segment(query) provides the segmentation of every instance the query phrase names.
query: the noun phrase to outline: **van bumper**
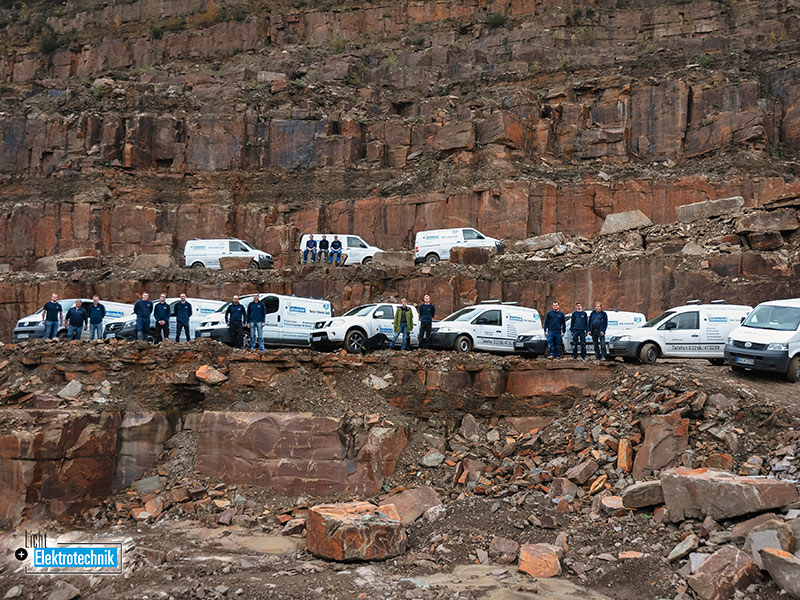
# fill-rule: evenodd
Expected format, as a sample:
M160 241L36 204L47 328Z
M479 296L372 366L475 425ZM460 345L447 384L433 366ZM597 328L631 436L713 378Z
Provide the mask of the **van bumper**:
M414 263L415 265L420 264L425 262L425 257L419 256L421 257L415 257L414 259Z
M514 341L514 352L518 354L539 356L547 354L547 342L543 339L538 339L536 340L528 340L521 342Z
M781 373L787 373L790 360L788 355L788 351L774 351L745 349L731 346L726 344L724 351L724 359L727 364L733 366L749 368L757 370Z
M336 342L331 340L326 331L312 331L308 338L311 349L318 351L330 351L341 347L341 342Z
M495 243L497 254L503 254L504 252L504 246L501 242L497 242Z
M608 343L608 355L614 357L634 358L638 356L638 350L639 342L627 341L621 342L612 338Z
M459 334L460 333L444 333L432 332L430 338L430 344L432 348L439 349L453 349L455 346L455 341Z
M15 328L12 332L12 342L15 343L31 339L38 339L43 337L44 331L44 325L39 327L33 327Z
M258 261L258 265L260 269L270 269L274 268L274 259L271 257L260 257Z
M195 330L195 339L209 339L230 345L232 341L230 334L230 329L227 327L211 327L213 328L199 329Z

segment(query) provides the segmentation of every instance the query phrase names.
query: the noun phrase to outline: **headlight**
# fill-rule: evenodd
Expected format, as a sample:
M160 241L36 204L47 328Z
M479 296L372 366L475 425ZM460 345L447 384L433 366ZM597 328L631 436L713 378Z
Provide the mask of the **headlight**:
M788 351L788 343L772 343L767 346L767 350L772 351Z
M618 341L622 342L631 340L631 336L629 335L624 335L617 338Z
M727 344L729 345L733 345L734 341L732 337L728 337L727 340Z
M517 342L523 342L527 341L531 339L531 336L527 335L518 335L516 339Z
M128 327L137 325L136 324L136 319L131 319L133 320L126 321L123 325L123 327Z

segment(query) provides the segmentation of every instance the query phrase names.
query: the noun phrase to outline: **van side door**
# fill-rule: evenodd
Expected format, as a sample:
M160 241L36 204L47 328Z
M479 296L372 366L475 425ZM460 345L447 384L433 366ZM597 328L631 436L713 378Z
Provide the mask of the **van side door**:
M378 333L382 333L391 338L394 332L394 307L390 305L380 305L373 311L368 333L371 338Z
M345 236L346 248L342 251L348 254L346 264L360 264L368 254L368 245L357 236L348 235Z
M270 294L264 296L261 300L264 305L266 310L265 323L263 329L263 334L265 343L279 345L284 342L283 324L282 320L281 299L277 296Z
M664 352L666 356L693 356L702 355L701 345L702 347L700 316L699 311L687 311L675 315L658 328L664 332Z
M481 233L474 229L470 228L465 228L461 231L463 232L464 244L462 244L466 247L483 247L487 245L486 239Z
M502 311L498 309L490 309L483 312L470 322L473 327L475 347L484 350L504 350L503 324Z
M228 246L228 255L233 257L244 258L252 258L252 253L249 248L248 248L238 240L230 240L227 242Z

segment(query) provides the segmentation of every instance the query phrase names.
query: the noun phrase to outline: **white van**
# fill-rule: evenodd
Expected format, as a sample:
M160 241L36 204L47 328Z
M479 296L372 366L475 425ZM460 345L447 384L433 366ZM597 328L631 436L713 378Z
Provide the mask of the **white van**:
M402 305L393 303L373 303L355 307L341 316L330 320L317 322L309 335L309 341L312 348L318 350L327 351L342 347L349 353L357 353L361 352L367 339L381 333L387 336L391 342L394 334L394 321L395 311ZM409 304L412 314L414 326L410 334L410 343L412 347L418 345L419 321L417 309ZM397 345L401 344L402 340L398 338Z
M475 229L471 228L455 228L451 229L445 229L421 231L416 234L415 241L415 263L427 262L432 264L442 260L449 260L451 248L456 246L467 247L480 247L497 248L498 253L503 253L503 245L499 240L484 235Z
M371 245L359 236L351 234L326 234L312 233L314 234L304 234L301 238L299 253L301 259L310 235L313 235L314 239L318 244L324 234L329 243L333 242L335 236L338 236L338 240L342 242L342 250L343 260L342 264L345 264L344 259L344 255L346 255L346 264L368 264L372 262L374 255L378 252L384 252L379 248ZM308 260L310 263L311 257L309 252ZM335 257L333 263L335 265Z
M618 337L624 334L629 330L643 326L647 319L643 313L624 311L610 310L606 310L608 321L608 325L604 341L608 347L608 341L613 337ZM572 353L572 336L570 333L570 327L571 313L566 316L566 333L563 338L565 352ZM587 350L589 353L593 353L593 340L590 332L587 332L586 338ZM591 317L591 310L586 310L587 317Z
M122 317L108 320L104 331L105 337L133 340L137 339L136 320L132 305L127 305L131 307ZM196 335L196 328L211 314L225 303L221 301L196 298L187 298L187 302L191 304L193 313L189 321L189 338L193 339ZM170 339L175 340L177 328L177 321L173 315L169 320L170 328ZM154 341L156 322L154 316L151 316L151 330L147 336L150 341ZM174 307L181 299L172 297L165 300L171 307L171 314L174 315ZM154 306L159 302L158 298L153 302Z
M331 303L326 300L273 294L259 294L259 299L264 303L266 310L265 324L263 330L265 344L280 346L309 346L309 333L318 321L330 319L333 313ZM233 343L228 326L225 321L225 314L230 302L226 302L214 313L207 316L197 329L197 338L209 338L228 344ZM253 300L253 294L240 296L240 302L246 309ZM249 331L245 327L245 347L249 346Z
M222 257L242 257L250 259L249 267L253 269L270 269L274 267L273 257L265 252L254 248L243 240L232 238L226 239L194 239L186 242L184 252L184 267L219 269L221 268L219 260Z
M659 357L672 358L705 358L714 364L723 364L725 342L731 331L740 325L753 309L749 306L739 305L729 305L720 300L707 304L702 304L698 301L690 301L685 305L667 310L639 328L633 329L622 335L611 337L608 343L610 357L621 356L627 362L638 360L646 364L654 364Z
M15 342L44 337L44 326L42 322L42 308L35 313L19 320L12 333L12 341ZM134 307L130 304L106 301L101 299L100 303L106 308L106 315L103 321L104 325L131 312ZM58 301L63 309L63 315L66 319L66 312L75 305L76 299L63 299ZM60 338L65 338L67 333L67 326L59 327L56 335ZM88 309L92 303L92 299L81 299L83 306ZM80 339L89 339L90 331L83 331Z
M800 298L772 301L759 304L741 325L730 333L724 351L725 361L735 370L750 369L785 373L788 381L793 382L800 381Z
M543 335L541 320L538 310L519 306L515 303L501 303L494 300L461 309L444 318L433 326L431 336L431 347L445 349L454 349L460 352L469 352L474 349L498 352L514 352L514 342L520 334Z

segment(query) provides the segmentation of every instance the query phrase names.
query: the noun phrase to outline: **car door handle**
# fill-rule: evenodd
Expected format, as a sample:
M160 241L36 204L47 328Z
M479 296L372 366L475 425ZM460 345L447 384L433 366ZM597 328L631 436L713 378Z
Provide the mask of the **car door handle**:
M699 334L692 334L691 337L695 338L699 337Z

